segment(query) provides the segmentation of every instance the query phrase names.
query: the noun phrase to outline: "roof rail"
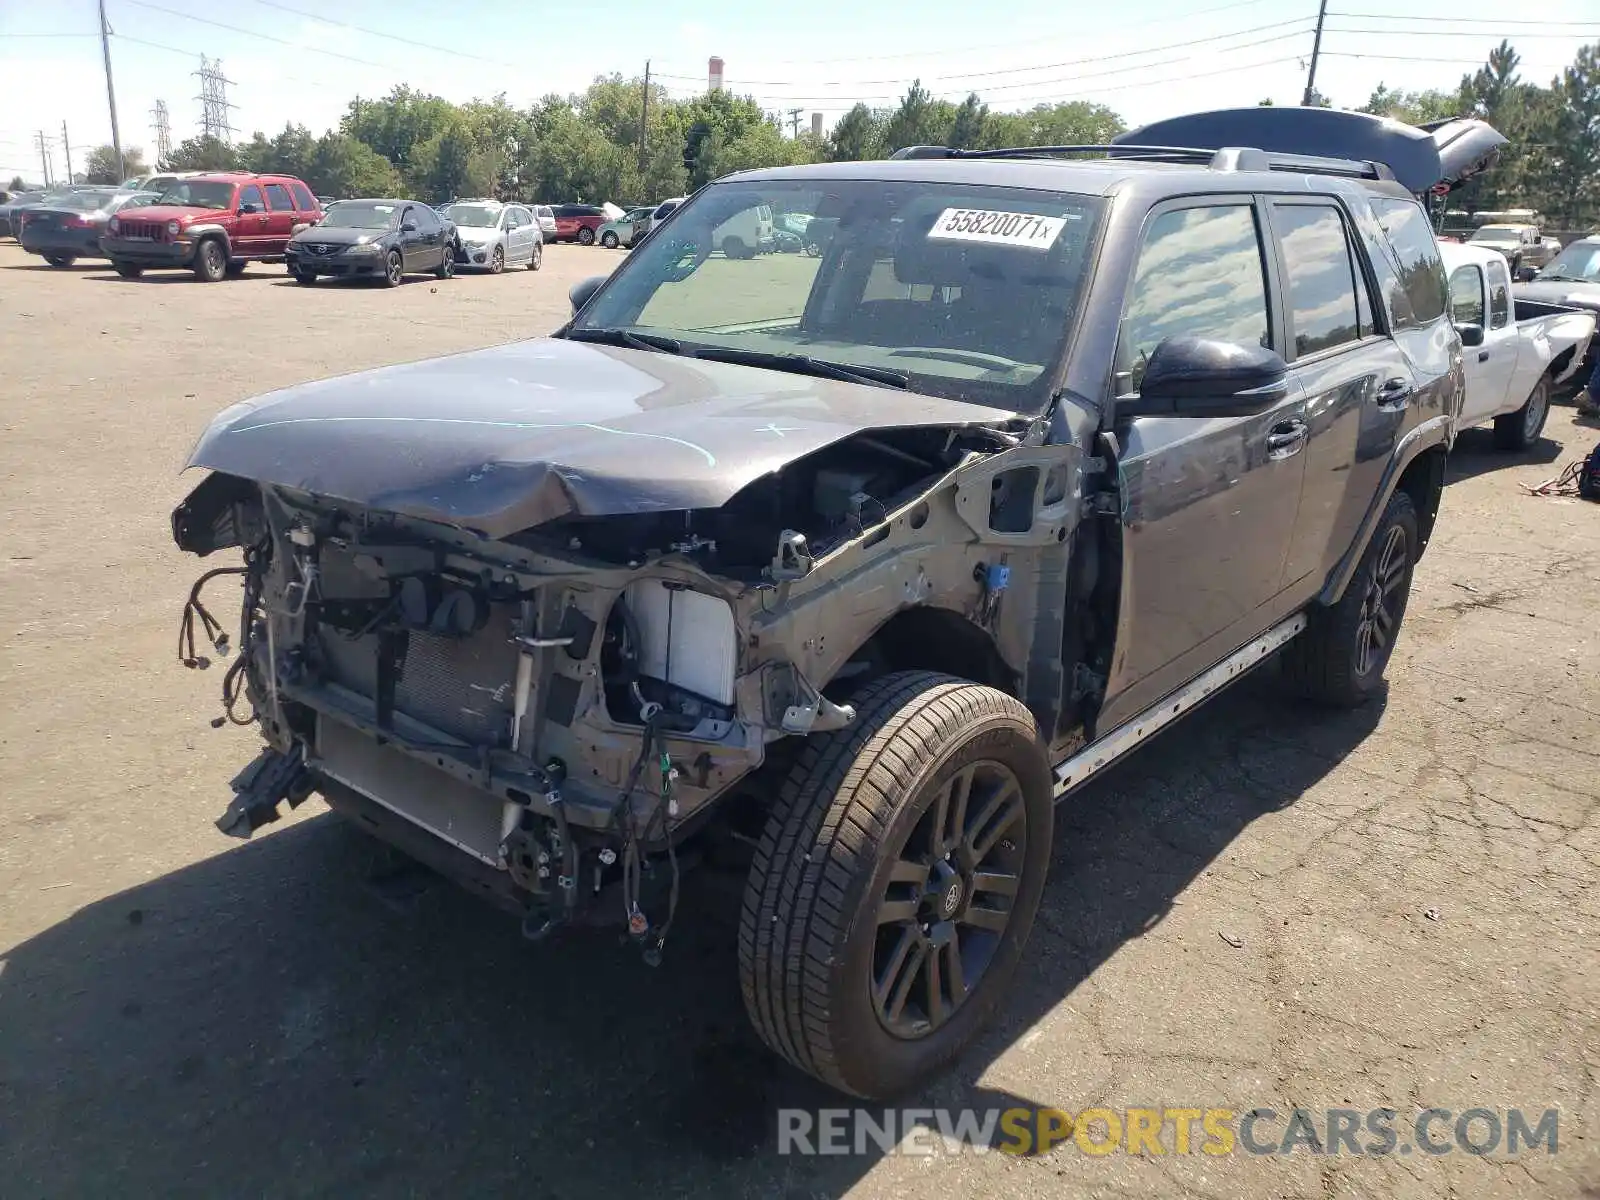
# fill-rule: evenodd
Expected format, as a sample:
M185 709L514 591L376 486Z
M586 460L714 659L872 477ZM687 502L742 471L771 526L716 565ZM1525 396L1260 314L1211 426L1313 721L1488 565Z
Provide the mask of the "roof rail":
M1301 154L1270 153L1259 148L1244 146L1213 148L1117 143L1104 145L1075 145L1029 146L974 151L938 146L914 146L895 151L890 157L903 160L945 159L1045 158L1069 154L1098 154L1104 157L1203 165L1218 171L1272 170L1314 174L1327 174L1369 179L1392 180L1396 177L1387 165L1379 162Z

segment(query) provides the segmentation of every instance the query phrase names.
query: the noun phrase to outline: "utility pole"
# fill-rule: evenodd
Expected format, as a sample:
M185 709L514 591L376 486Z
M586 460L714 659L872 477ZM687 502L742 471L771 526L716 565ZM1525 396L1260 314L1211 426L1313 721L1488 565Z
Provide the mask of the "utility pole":
M38 130L36 134L36 141L41 157L41 164L46 188L53 183L51 176L50 163L48 151L48 140L43 130Z
M641 102L641 122L639 142L639 170L642 176L647 168L648 107L650 87L651 62L647 60L644 73Z
M100 27L113 147L117 162L118 183L125 177L125 162L122 151L113 82L112 65L109 44L110 27L106 17L104 0L98 0Z
M1301 106L1312 106L1315 94L1315 80L1325 20L1327 13L1327 0L1320 0L1315 30L1313 50L1309 66L1307 82Z
M69 138L67 124L63 120L62 129L62 139L67 171L67 182L70 184L74 182Z
M792 128L792 137L797 139L801 115L804 109L798 108L793 108L788 110L790 123Z

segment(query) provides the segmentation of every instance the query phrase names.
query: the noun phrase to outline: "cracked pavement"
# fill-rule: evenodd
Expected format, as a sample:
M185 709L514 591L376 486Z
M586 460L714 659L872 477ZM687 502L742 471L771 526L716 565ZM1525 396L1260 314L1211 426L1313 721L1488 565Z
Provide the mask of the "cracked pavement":
M690 889L665 965L652 972L603 933L532 949L496 912L402 865L313 802L243 846L214 831L232 773L253 753L251 733L210 729L219 678L186 672L172 658L179 608L197 567L171 548L166 515L189 486L175 474L196 433L224 405L278 385L545 332L564 316L566 286L617 261L606 251L554 248L541 272L381 288L295 288L273 267L209 288L179 277L122 283L101 265L55 272L0 244L0 448L7 504L0 614L0 1161L6 1195L518 1195L897 1196L934 1187L976 1197L1600 1197L1600 505L1523 494L1600 439L1563 404L1529 456L1497 455L1485 430L1462 435L1432 546L1419 568L1384 702L1344 715L1284 704L1265 674L1242 683L1074 797L1059 816L1053 875L1025 964L997 1026L955 1072L907 1105L1301 1108L1560 1109L1559 1154L1087 1156L1069 1144L1045 1155L778 1157L775 1109L843 1103L777 1064L746 1029L734 968L738 881L706 875Z

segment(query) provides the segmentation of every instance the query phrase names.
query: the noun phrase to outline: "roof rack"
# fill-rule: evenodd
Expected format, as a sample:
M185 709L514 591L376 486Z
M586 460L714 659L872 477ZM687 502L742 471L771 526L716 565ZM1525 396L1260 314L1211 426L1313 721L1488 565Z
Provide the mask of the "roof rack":
M1046 158L1072 154L1098 154L1108 158L1197 164L1219 171L1287 171L1299 173L1327 174L1369 179L1392 180L1396 177L1386 164L1370 161L1301 154L1272 153L1253 147L1229 147L1213 148L1117 143L1102 145L1066 145L1019 147L974 151L938 146L911 146L894 152L890 157L896 159L951 159Z

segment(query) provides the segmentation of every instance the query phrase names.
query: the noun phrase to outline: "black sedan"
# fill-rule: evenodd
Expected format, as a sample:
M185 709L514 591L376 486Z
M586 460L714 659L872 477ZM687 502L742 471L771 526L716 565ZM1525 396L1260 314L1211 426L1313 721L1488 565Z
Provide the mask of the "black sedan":
M150 205L160 198L160 193L129 191L107 188L78 190L17 211L14 218L21 247L30 253L41 255L51 266L65 268L81 257L100 258L107 257L101 247L101 239L111 216L125 209Z
M288 272L301 284L312 284L321 276L379 278L389 287L398 286L407 273L431 273L444 280L454 275L455 228L425 204L399 199L355 199L342 201L325 210L323 220L294 234L286 248Z

